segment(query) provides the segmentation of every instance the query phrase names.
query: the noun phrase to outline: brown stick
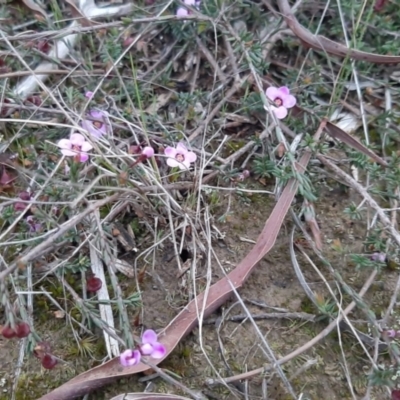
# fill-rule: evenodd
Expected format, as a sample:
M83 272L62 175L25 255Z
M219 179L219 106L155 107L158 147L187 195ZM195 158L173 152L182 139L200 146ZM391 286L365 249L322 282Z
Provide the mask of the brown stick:
M393 64L400 63L400 56L394 56L380 55L361 51L355 49L351 49L344 45L331 40L321 35L314 35L300 24L292 12L289 4L287 0L279 0L277 1L279 9L283 16L288 26L301 41L310 47L317 50L321 50L329 54L332 54L344 58L349 57L353 59L365 61L380 64Z

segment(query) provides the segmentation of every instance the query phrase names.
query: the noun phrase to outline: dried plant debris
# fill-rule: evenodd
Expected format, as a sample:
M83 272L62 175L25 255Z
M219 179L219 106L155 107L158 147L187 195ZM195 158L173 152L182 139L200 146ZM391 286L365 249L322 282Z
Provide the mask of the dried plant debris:
M26 1L0 1L0 303L0 345L2 397L19 399L126 398L148 399L261 398L394 398L398 395L400 319L397 308L400 235L398 231L399 190L399 136L398 35L400 20L394 1L334 3L318 2L227 2L186 0L175 3L85 0L60 2Z

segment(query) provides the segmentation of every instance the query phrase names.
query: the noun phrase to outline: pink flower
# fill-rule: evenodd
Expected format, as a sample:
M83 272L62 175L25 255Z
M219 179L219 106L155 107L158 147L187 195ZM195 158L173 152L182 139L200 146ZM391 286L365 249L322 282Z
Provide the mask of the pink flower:
M192 14L192 11L187 9L186 7L179 7L176 12L176 16L180 18L182 18L187 17L187 16ZM184 4L188 5L189 6L194 7L198 9L200 8L201 1L199 0L184 0Z
M142 355L151 357L156 359L160 359L164 357L166 353L166 347L157 341L157 335L155 331L151 330L146 330L143 334L141 340L142 342L138 349L134 350L129 349L123 352L120 356L120 361L121 365L126 366L131 366L135 365L139 363Z
M153 148L149 146L145 146L142 151L142 155L146 157L146 158L150 158L154 156L154 150Z
M133 350L129 349L124 351L124 352L120 354L120 362L122 366L131 366L135 365L139 363L141 358L141 355L139 350Z
M386 333L388 338L395 338L396 336L396 331L392 329L391 330L387 330Z
M371 253L370 258L371 260L376 262L385 263L387 257L385 253L381 252L376 252L372 254Z
M142 355L147 355L156 359L160 359L164 357L166 353L166 347L157 341L157 335L155 331L149 329L144 332L142 336L142 345L140 346L140 350Z
M167 161L167 165L171 167L178 167L182 170L188 169L191 163L196 161L197 157L195 153L188 150L184 144L180 142L176 148L169 147L165 148L164 153L168 157Z
M89 134L96 139L100 139L103 135L107 133L107 127L105 121L106 113L101 111L92 110L89 112L89 116L94 119L96 119L96 121L85 119L81 122L81 126L88 131Z
M238 175L237 180L241 182L248 178L250 175L250 171L246 170L244 170Z
M91 99L94 95L95 94L91 91L87 91L85 94L85 97L89 99Z
M275 115L278 119L282 119L286 117L288 113L287 109L293 107L296 103L296 98L292 95L290 95L290 89L284 86L279 88L273 87L269 87L266 91L266 96L273 102L274 102L276 106L270 106Z
M75 133L71 135L70 139L61 139L57 144L58 147L61 148L61 153L66 156L75 156L79 157L79 162L86 162L89 158L88 152L94 147L90 143L86 141L83 135Z
M26 217L26 221L29 227L29 230L31 233L38 232L41 230L42 226L43 225L38 222L37 222L34 216L30 215L31 216Z

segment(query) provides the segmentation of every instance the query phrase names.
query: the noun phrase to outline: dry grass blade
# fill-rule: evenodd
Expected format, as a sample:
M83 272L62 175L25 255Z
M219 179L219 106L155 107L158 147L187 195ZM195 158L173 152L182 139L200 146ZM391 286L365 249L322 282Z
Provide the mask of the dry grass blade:
M125 393L112 398L109 400L190 400L186 397L168 394L142 393Z
M36 4L34 0L22 0L24 4L36 14L42 15L41 16L45 19L43 20L47 20L48 17L46 12L38 5Z
M102 250L99 245L101 241L95 238L90 241L90 251L91 269L94 275L102 281L102 286L97 292L98 300L106 303L110 301L110 297L106 283L103 264L99 254ZM110 304L99 304L100 316L101 318L111 330L114 330L114 320L112 308ZM119 355L119 345L117 340L111 336L104 330L103 333L108 355L111 358ZM87 219L92 226L96 226L97 222L101 219L98 210L97 210L91 215Z

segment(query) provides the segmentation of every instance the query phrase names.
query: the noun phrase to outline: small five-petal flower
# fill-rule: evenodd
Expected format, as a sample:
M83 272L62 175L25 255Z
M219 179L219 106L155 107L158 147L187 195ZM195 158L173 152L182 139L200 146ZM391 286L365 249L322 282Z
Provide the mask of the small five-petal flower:
M180 142L177 144L176 148L170 147L169 146L165 148L164 153L167 157L167 165L171 167L178 167L182 170L189 169L191 163L195 162L198 156L193 152L188 150L184 144Z
M192 14L192 11L188 9L185 7L179 7L176 12L176 16L180 18L184 18ZM199 0L183 0L184 4L199 9L201 1Z
M91 110L88 115L95 120L83 119L81 125L94 139L99 139L107 133L106 116L108 115L102 111Z
M288 113L288 108L292 108L296 103L296 98L290 94L290 90L285 86L279 88L271 87L267 88L266 93L267 98L272 101L276 105L270 106L275 115L277 119L282 119L286 117Z
M75 132L74 134L71 134L70 139L61 139L56 145L61 149L61 153L66 156L77 157L80 162L86 162L89 158L88 152L94 147L88 142L87 142L84 136Z

